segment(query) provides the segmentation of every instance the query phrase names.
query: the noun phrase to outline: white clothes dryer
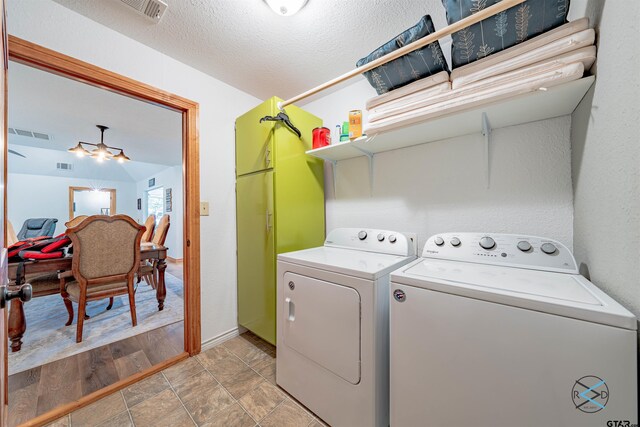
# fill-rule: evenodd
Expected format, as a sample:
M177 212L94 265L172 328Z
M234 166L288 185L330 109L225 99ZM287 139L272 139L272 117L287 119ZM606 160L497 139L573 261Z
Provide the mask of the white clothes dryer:
M637 318L579 274L574 257L565 246L554 240L521 235L466 233L448 233L434 236L427 241L421 258L391 274L390 333L390 378L391 426L425 425L441 427L564 426L616 426L637 424Z
M343 228L334 230L326 237L325 246L278 255L277 272L277 363L276 381L279 385L331 426L389 426L388 362L388 334L389 272L416 259L413 244L404 234L380 230Z

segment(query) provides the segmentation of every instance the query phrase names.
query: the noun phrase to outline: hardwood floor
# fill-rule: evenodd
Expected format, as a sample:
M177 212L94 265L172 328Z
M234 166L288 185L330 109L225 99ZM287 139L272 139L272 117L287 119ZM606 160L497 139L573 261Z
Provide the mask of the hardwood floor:
M65 403L72 401L181 353L183 350L184 322L182 321L135 336L26 371L9 376L9 426L15 426Z
M184 321L180 321L72 356L9 376L9 426L16 426L61 405L78 399L184 352ZM182 262L167 262L167 273L183 280Z
M9 426L16 426L48 411L60 405L68 403L137 373L177 355L184 351L184 320L96 348L25 371L9 376L8 386L9 390ZM183 280L183 262L169 262L167 264L167 273Z

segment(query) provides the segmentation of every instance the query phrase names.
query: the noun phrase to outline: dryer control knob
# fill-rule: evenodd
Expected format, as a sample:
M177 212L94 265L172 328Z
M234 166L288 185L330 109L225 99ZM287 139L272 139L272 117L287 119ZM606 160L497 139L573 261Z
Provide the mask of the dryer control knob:
M543 243L541 246L541 250L546 254L552 255L556 253L557 251L557 249L555 245L551 243Z
M524 252L526 252L530 251L532 247L530 243L527 241L519 241L517 245L518 249Z
M461 245L461 242L459 238L455 237L454 237L450 240L450 244L455 247L457 247Z
M488 250L493 249L496 245L496 244L493 238L487 236L480 238L479 244L482 248Z
M367 238L367 234L366 231L363 230L358 233L358 238L361 240L365 240Z
M442 246L444 243L444 239L441 237L437 237L434 239L434 243L438 246Z
M377 235L377 240L381 242L384 241L385 237L384 234L381 233Z
M389 238L389 242L391 243L395 243L396 241L397 240L395 235L390 235Z

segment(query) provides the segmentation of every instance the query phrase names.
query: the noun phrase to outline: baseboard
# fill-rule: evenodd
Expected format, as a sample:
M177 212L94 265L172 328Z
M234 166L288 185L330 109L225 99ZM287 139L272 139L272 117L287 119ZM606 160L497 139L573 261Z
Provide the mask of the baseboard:
M233 338L238 337L241 333L238 326L232 329L217 336L203 342L202 343L201 351L205 351Z
M183 263L183 258L172 258L174 257L167 256L167 260L174 263Z

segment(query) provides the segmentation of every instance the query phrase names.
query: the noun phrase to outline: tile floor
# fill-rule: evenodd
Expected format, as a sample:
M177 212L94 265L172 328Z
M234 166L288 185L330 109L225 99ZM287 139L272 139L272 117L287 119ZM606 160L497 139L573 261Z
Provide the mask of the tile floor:
M127 426L152 427L209 426L241 427L262 426L292 427L301 426L319 427L326 425L275 385L275 348L251 333L245 333L123 390L106 397L51 424L51 426L105 426L122 427Z

